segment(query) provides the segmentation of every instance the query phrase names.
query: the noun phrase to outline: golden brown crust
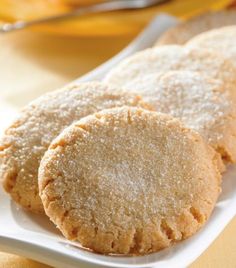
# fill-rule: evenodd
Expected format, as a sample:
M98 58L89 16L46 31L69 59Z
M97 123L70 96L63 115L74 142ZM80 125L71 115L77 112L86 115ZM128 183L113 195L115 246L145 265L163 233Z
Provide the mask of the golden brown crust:
M38 194L38 168L42 157L53 139L66 127L76 120L105 108L109 108L126 105L147 107L138 96L127 93L110 85L104 84L97 82L92 82L73 86L47 94L34 101L24 108L16 121L6 130L4 135L0 142L0 176L3 182L4 189L8 192L15 201L25 208L35 212L44 213L42 204Z
M103 111L82 119L65 130L55 139L43 158L39 171L39 186L40 194L46 213L68 239L77 240L84 246L101 253L144 254L158 251L192 235L200 229L210 216L220 191L221 176L217 169L215 162L216 152L205 144L201 137L193 131L187 129L177 120L167 115L136 108L123 107Z

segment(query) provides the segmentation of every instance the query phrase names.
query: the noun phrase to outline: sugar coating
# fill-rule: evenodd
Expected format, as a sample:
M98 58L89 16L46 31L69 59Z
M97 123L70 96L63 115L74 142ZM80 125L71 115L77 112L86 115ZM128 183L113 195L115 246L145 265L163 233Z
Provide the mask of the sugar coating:
M44 212L42 204L38 194L38 169L41 159L51 142L62 130L73 122L83 117L103 109L126 105L129 106L142 106L147 108L140 98L133 94L129 94L113 86L97 82L92 82L69 87L44 95L31 103L23 109L18 117L15 121L6 131L0 142L0 176L3 181L3 185L6 191L9 192L14 200L25 208L35 212Z
M182 22L168 30L157 40L156 44L157 46L161 45L174 44L184 44L192 38L200 33L224 26L236 24L236 10L222 10L224 11L212 12L208 12L199 16L194 17L186 21Z
M46 213L68 239L79 241L82 245L100 253L143 254L157 251L194 234L208 219L213 209L220 191L221 176L216 165L216 152L204 142L198 134L184 127L179 121L167 115L131 107L125 107L105 110L82 119L64 130L52 143L42 160L39 170L39 186L40 194Z
M134 79L150 74L162 71L179 70L197 71L210 78L221 79L225 84L227 86L236 88L236 69L231 62L222 55L209 49L204 49L196 47L192 48L175 45L166 45L141 51L130 57L124 60L108 73L104 81L120 86L124 86Z
M132 81L126 85L126 89L130 92L140 94L146 102L150 103L157 111L169 114L180 119L188 127L195 130L203 136L206 141L218 151L226 162L236 162L236 105L235 92L225 89L224 83L220 80L210 79L201 75L200 73L187 71L170 71L168 72L161 72L154 74L147 75Z
M235 67L236 67L236 49L235 45L236 41L236 26L234 25L235 26L230 26L224 27L206 32L203 33L198 35L192 39L187 43L187 46L192 47L197 47L208 48L224 55L227 59L231 60ZM236 18L236 14L235 12L235 16Z

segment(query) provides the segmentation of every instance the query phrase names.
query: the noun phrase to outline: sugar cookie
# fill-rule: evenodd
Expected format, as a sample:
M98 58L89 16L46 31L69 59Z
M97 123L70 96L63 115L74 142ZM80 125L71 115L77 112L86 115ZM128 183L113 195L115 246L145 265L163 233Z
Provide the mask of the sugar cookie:
M3 185L6 191L10 193L12 198L18 203L25 208L35 212L43 212L43 207L38 194L38 168L42 157L53 139L66 127L76 120L103 109L126 105L137 106L145 106L137 95L127 93L112 86L96 82L92 82L66 88L44 95L31 103L23 109L18 118L6 131L0 142L0 176L3 181Z
M144 76L133 81L126 85L127 90L141 95L145 101L153 105L157 111L169 114L180 119L188 127L193 129L202 135L206 141L216 149L221 155L225 162L236 162L236 100L234 98L235 93L225 89L224 83L220 80L206 78L199 73L187 71L170 71L165 73L160 73Z
M224 26L236 24L236 10L223 10L225 11L213 12L209 12L192 18L186 21L182 22L168 30L157 40L156 45L177 44L185 44L189 40L200 33Z
M210 50L197 48L189 48L176 45L167 45L145 50L137 53L134 55L124 60L108 73L104 81L120 86L124 86L132 80L145 75L161 71L178 70L198 71L210 78L214 78L221 79L225 84L235 88L236 86L236 69L231 62L218 53Z
M197 47L206 48L210 48L210 49L222 54L228 59L232 61L236 68L236 49L235 45L236 41L236 25L234 26L228 26L202 33L202 34L198 35L192 39L187 43L187 46L189 46L193 48Z
M84 118L64 130L52 143L42 160L39 170L39 186L40 194L46 213L68 239L77 240L84 246L101 253L144 254L157 251L193 235L209 218L219 194L221 177L217 169L215 161L215 151L203 141L200 135L184 127L179 120L167 115L138 108L125 107L106 110Z

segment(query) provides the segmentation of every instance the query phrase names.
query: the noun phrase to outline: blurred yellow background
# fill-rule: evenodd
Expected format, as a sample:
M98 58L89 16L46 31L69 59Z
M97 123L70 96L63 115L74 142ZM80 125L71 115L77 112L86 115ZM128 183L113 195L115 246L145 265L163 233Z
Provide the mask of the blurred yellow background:
M58 34L74 36L78 36L119 35L127 35L139 32L150 20L154 16L159 12L165 12L183 18L187 18L190 16L209 10L218 10L228 5L232 1L228 0L207 0L203 1L197 0L172 0L158 6L142 10L134 11L128 11L112 12L104 14L100 14L85 16L75 19L67 20L63 22L34 27L34 30ZM101 0L0 0L0 21L5 22L12 22L18 20L30 20L36 18L40 18L45 16L67 12L76 7L77 6L71 4L76 2L78 6L95 2L101 2Z

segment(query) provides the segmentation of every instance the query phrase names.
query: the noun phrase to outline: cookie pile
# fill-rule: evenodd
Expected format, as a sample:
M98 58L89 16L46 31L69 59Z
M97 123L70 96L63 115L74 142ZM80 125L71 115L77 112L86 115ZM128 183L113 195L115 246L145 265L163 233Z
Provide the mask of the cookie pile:
M230 41L236 38L236 25L204 33L192 39L185 45L163 45L142 51L126 59L108 73L103 82L93 82L77 84L42 96L25 107L0 140L0 175L4 188L11 196L13 200L24 208L35 213L45 213L60 230L67 239L78 241L83 246L100 253L109 254L146 254L159 251L193 235L207 222L214 208L221 190L221 177L228 164L236 162L236 52Z

